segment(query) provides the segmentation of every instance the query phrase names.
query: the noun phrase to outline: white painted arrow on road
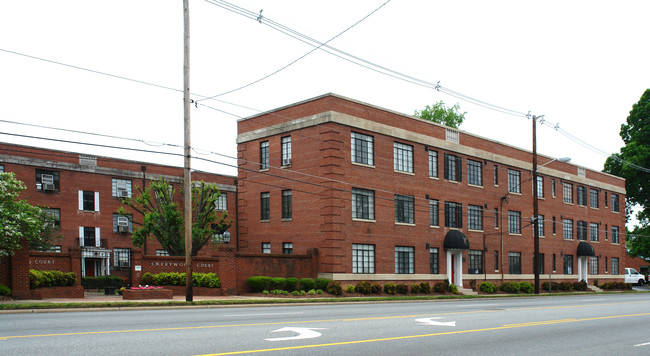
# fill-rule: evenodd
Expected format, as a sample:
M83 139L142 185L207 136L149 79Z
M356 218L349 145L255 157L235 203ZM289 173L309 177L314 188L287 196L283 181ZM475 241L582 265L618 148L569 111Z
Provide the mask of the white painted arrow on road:
M267 341L280 341L291 340L306 339L320 337L322 334L313 330L322 330L327 328L309 328L287 327L271 331L272 332L293 332L299 334L295 336L278 338L274 338L264 339Z
M425 318L415 319L416 322L419 322L425 325L444 326L456 326L455 321L445 322L434 321L433 319L442 319L442 317L434 317L430 318Z

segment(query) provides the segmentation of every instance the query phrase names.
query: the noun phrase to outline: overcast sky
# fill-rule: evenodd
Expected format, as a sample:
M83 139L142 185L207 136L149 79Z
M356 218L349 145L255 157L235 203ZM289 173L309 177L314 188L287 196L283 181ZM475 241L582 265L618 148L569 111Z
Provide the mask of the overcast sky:
M649 1L436 1L394 0L329 43L332 47L399 73L439 85L479 100L515 111L543 116L576 138L607 153L617 152L622 145L618 130L650 82ZM182 158L51 141L57 139L182 154L182 147L160 147L160 143L183 146L183 17L182 0L63 1L0 1L0 133L0 141L163 163L182 166ZM237 119L330 92L406 114L440 100L452 105L458 102L467 114L461 130L525 149L531 150L531 122L525 118L490 110L428 88L383 75L318 50L276 74L253 85L192 108L192 144L200 153L214 152L234 158ZM314 48L268 26L273 21L324 43L380 7L387 0L267 1L229 1L256 14L263 8L261 23L202 0L191 0L190 5L191 39L191 92L205 97L226 92L257 80L289 64ZM538 131L538 153L551 157L572 157L572 163L600 171L607 156L584 147L554 129L541 125ZM193 161L193 168L235 175L236 161L215 155L199 156L226 164ZM6 120L143 140L148 144L11 124ZM25 55L122 77L111 77L29 57ZM30 139L15 135L41 136L51 140ZM159 85L153 86L121 78Z

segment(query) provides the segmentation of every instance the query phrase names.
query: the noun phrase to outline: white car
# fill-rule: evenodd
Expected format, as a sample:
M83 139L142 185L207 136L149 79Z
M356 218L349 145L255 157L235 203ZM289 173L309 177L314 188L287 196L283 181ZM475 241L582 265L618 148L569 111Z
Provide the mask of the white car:
M625 268L625 283L628 283L642 285L645 283L645 276L636 271L634 268Z

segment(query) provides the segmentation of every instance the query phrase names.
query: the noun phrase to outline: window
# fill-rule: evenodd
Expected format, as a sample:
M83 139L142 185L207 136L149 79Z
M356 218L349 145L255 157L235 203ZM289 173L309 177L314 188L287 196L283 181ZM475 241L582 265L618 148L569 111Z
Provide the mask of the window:
M269 142L267 141L262 141L264 142L260 142L260 170L270 169L269 168Z
M439 213L438 200L429 200L429 206L430 210L429 212L430 222L430 226L439 226Z
M462 210L462 204L455 202L445 202L445 226L453 228L462 228L462 219L463 215Z
M474 205L468 205L468 229L475 230L483 230L482 217L482 207Z
M370 274L375 273L375 246L366 244L352 244L352 272L362 274Z
M544 255L545 254L541 253L539 255L539 267L538 269L540 274L544 274L544 268L545 260ZM534 265L534 253L533 255L533 267ZM534 266L533 269L534 271Z
M611 193L611 207L613 212L619 212L619 197L617 194Z
M495 269L494 267L495 272L498 272L499 270L499 264L500 266L499 259L499 253L498 251L494 251L494 263Z
M112 180L112 197L123 198L132 198L132 184L131 180L114 178Z
M395 194L394 198L395 200L395 223L403 223L414 224L414 197Z
M469 259L468 272L470 274L483 274L483 251L479 250L470 250L468 254Z
M521 253L519 252L509 252L509 273L512 274L521 274Z
M598 257L592 256L590 256L589 259L589 274L593 275L597 275L599 270L598 265Z
M220 194L216 202L216 210L219 211L226 211L227 209L227 193L225 192L220 192Z
M478 186L482 186L482 163L478 161L471 160L467 159L468 167L468 184Z
M605 273L608 273L608 259L609 258L605 257L604 265Z
M5 172L5 168L4 165L0 165L0 173L4 173Z
M553 254L552 257L552 269L554 273L556 270L556 254Z
M597 242L599 241L598 230L598 224L594 223L590 223L590 230L589 228L590 234L590 241Z
M618 226L611 226L611 242L616 244L619 243L619 230Z
M552 179L551 183L552 193L552 197L555 198L556 194L556 184L555 179Z
M368 135L352 132L351 135L351 152L352 162L357 163L369 165L374 165L373 150L373 137Z
M291 157L292 159L291 150L291 136L286 136L281 138L281 162L282 166L290 166L291 164Z
M590 207L593 208L599 208L599 194L598 190L592 188L591 187L589 191L590 195Z
M271 246L270 242L262 242L261 247L262 253L266 254L270 254L271 252Z
M537 219L538 235L538 236L542 237L545 236L544 222L544 215L538 215Z
M113 251L114 267L121 268L127 268L131 266L131 250L128 248L114 248Z
M499 213L498 208L495 208L494 211L494 228L497 229L499 228Z
M80 246L101 247L100 228L96 227L79 227L80 241Z
M413 146L396 142L394 142L394 170L401 172L413 173Z
M608 196L607 192L605 192L604 197L604 203L606 209L608 205Z
M572 197L573 191L573 184L564 182L563 185L563 202L566 203L573 203L573 195Z
M395 246L395 274L414 274L414 247Z
M283 245L282 253L285 254L293 254L293 246L292 242L284 242Z
M573 220L569 219L563 219L563 238L566 240L572 240L573 238Z
M132 233L132 215L121 215L114 212L112 217L113 223L113 233Z
M496 165L494 165L494 175L493 182L494 186L498 186L498 166Z
M61 216L60 209L56 208L41 208L43 212L43 216L45 221L46 226L53 230L57 231L61 229Z
M355 219L374 220L374 191L356 188L352 188L352 218Z
M455 143L459 143L459 131L450 128L446 128L446 141L447 141Z
M430 257L430 273L433 274L439 274L439 252L438 248L431 248L429 249Z
M268 192L262 192L260 195L260 209L261 213L260 218L262 221L266 221L270 220L270 193Z
M444 154L445 168L445 174L444 178L450 181L461 182L462 180L462 159L461 157L449 154Z
M78 190L78 200L79 198L78 206L79 210L86 211L99 211L99 192L86 191Z
M544 198L544 177L540 176L537 176L537 197L540 198Z
M169 256L169 252L163 249L157 249L156 252L156 256Z
M611 259L611 273L612 275L619 274L619 258L613 257Z
M586 187L582 186L577 186L577 204L581 206L586 206L587 204L587 192Z
M59 175L59 171L44 170L36 169L36 190L44 191L57 192L60 190Z
M509 234L521 234L521 212L517 211L508 211L508 222Z
M573 256L571 255L564 255L564 274L573 274Z
M587 222L585 221L577 221L577 240L586 241L587 239Z
M508 170L508 192L513 193L521 193L521 189L520 172L515 170L509 169Z
M283 190L282 193L282 219L289 220L287 219L292 219L292 190Z
M438 178L438 155L437 151L429 150L428 151L429 175L429 177Z
M46 251L46 252L61 253L62 251L62 246L60 245L52 245L54 246L50 246Z
M554 236L556 233L556 218L554 215L552 218L552 232Z

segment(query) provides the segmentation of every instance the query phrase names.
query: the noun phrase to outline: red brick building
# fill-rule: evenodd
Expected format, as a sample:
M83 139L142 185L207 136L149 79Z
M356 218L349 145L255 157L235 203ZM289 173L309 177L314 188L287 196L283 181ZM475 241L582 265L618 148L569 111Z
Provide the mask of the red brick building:
M244 252L301 253L317 248L319 275L339 280L419 281L448 279L459 286L466 280L533 280L532 181L532 153L475 135L335 95L328 94L240 120L238 124L238 206L239 249ZM538 162L541 280L577 280L621 278L625 259L625 181L621 178L540 156Z
M56 221L63 239L56 242L53 251L65 254L72 247L79 246L81 250L81 276L119 275L131 280L133 247L131 237L133 226L127 217L116 214L122 205L120 198L138 195L138 189L147 185L150 180L164 178L170 182L175 189L179 202L183 175L183 168L147 163L7 144L0 144L0 171L14 172L17 178L25 183L27 189L22 196L32 205L45 206ZM217 184L221 191L220 206L224 211L230 207L229 216L235 217L236 185L234 177L201 172L192 172L193 181L203 181ZM30 259L31 268L71 270L70 262L56 262L61 260L50 256ZM148 238L140 254L149 255L166 255L157 241ZM197 256L214 256L216 249L210 245L201 250ZM228 229L234 240L237 233L235 225ZM135 221L142 221L142 216L132 216ZM58 263L62 266L47 266Z

